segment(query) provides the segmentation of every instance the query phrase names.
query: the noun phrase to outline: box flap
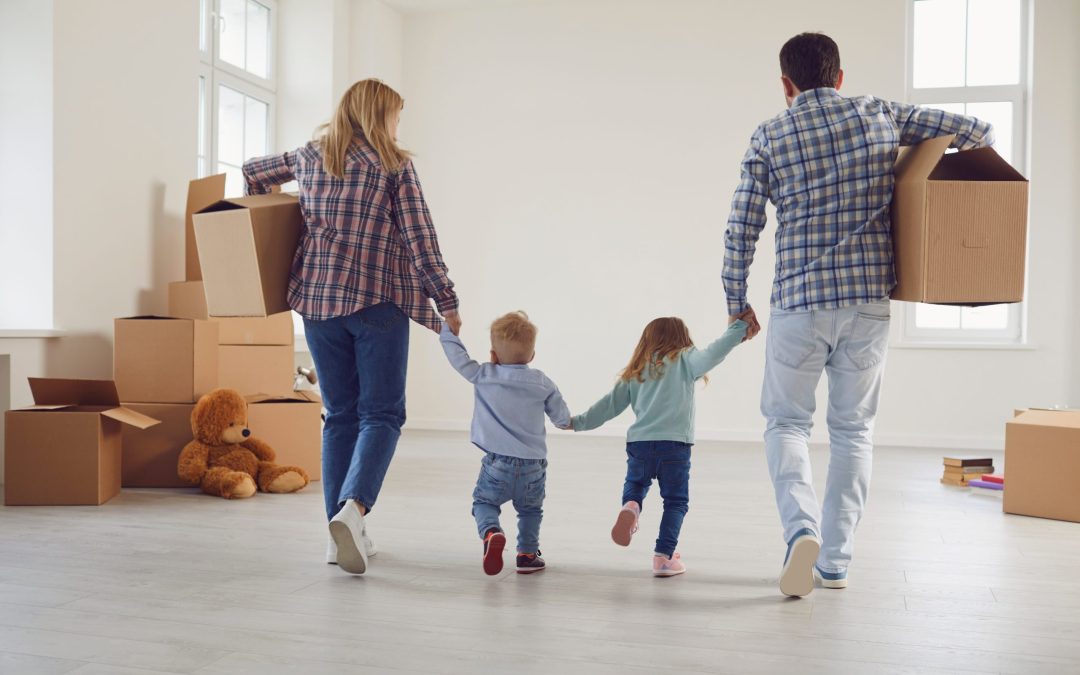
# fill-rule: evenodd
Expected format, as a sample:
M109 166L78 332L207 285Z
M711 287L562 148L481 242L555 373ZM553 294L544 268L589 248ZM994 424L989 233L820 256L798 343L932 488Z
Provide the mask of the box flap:
M991 147L984 147L944 155L929 175L929 180L984 181L1017 181L1026 182L1026 179Z
M21 411L54 411L77 407L75 404L59 404L57 405L37 405L29 406L19 409Z
M193 229L193 214L224 198L225 192L226 174L218 174L190 181L188 190L185 217L185 264L187 280L197 280L201 279L200 267Z
M146 429L161 423L161 421L124 407L119 407L104 411L100 414L122 423L141 429Z
M1029 409L1006 423L1010 425L1026 425L1080 429L1080 410L1043 410Z
M290 205L296 205L298 202L298 198L289 194L279 193L271 193L269 194L253 195L225 200L230 204L243 208L247 208L251 209Z
M901 182L926 180L941 160L946 150L954 139L954 135L951 134L927 140L916 145L902 148L898 156L894 169L896 182Z
M170 321L188 321L192 320L181 317L173 317L153 315L145 315L141 316L122 317L115 320L120 321L143 321L147 320Z
M104 406L117 407L120 402L114 380L89 380L67 379L28 378L35 405L44 406Z

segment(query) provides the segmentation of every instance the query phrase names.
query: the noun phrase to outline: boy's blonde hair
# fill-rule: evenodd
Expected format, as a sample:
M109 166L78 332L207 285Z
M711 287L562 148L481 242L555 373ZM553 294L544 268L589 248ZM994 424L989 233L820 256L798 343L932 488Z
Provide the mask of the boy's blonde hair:
M521 311L506 314L496 319L492 324L490 329L492 349L502 364L523 364L529 362L535 353L535 344L538 330L534 324L530 322L526 313Z

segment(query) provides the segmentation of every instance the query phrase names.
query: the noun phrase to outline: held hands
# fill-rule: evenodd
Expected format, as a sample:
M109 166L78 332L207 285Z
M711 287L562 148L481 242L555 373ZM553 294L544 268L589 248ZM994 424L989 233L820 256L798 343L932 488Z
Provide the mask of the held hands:
M742 320L748 324L746 335L743 340L744 342L753 338L760 332L761 328L753 308L748 306L742 313L728 316L728 325L733 323L737 320Z
M462 324L459 312L456 310L451 310L443 314L443 318L449 327L452 333L456 336L458 335Z

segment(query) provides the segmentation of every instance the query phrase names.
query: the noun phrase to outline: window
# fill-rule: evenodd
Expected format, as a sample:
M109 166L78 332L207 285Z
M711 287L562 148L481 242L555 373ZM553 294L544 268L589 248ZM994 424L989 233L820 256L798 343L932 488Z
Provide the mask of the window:
M992 123L995 128L995 150L1022 173L1026 174L1027 98L1027 0L912 0L909 42L908 96L912 103L974 116ZM914 342L969 343L1018 343L1022 339L1023 303L978 307L957 307L921 304L904 304L902 311L904 339Z
M272 152L273 117L276 99L275 60L276 0L200 0L199 49L203 65L198 80L198 102L197 176L226 173L226 196L237 196L243 194L242 164L247 159Z

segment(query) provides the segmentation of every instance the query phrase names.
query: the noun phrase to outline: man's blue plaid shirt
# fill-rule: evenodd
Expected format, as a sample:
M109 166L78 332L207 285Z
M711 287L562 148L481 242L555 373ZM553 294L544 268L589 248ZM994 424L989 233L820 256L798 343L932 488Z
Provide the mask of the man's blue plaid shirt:
M742 163L740 183L734 195L728 222L723 278L730 315L747 310L746 279L761 231L766 223L766 201L776 205L776 265L771 306L786 310L836 308L886 298L895 284L890 215L894 181L893 166L900 147L947 134L957 135L952 147L967 149L993 144L993 127L975 118L868 97L842 97L834 88L819 88L799 93L788 110L757 127Z

